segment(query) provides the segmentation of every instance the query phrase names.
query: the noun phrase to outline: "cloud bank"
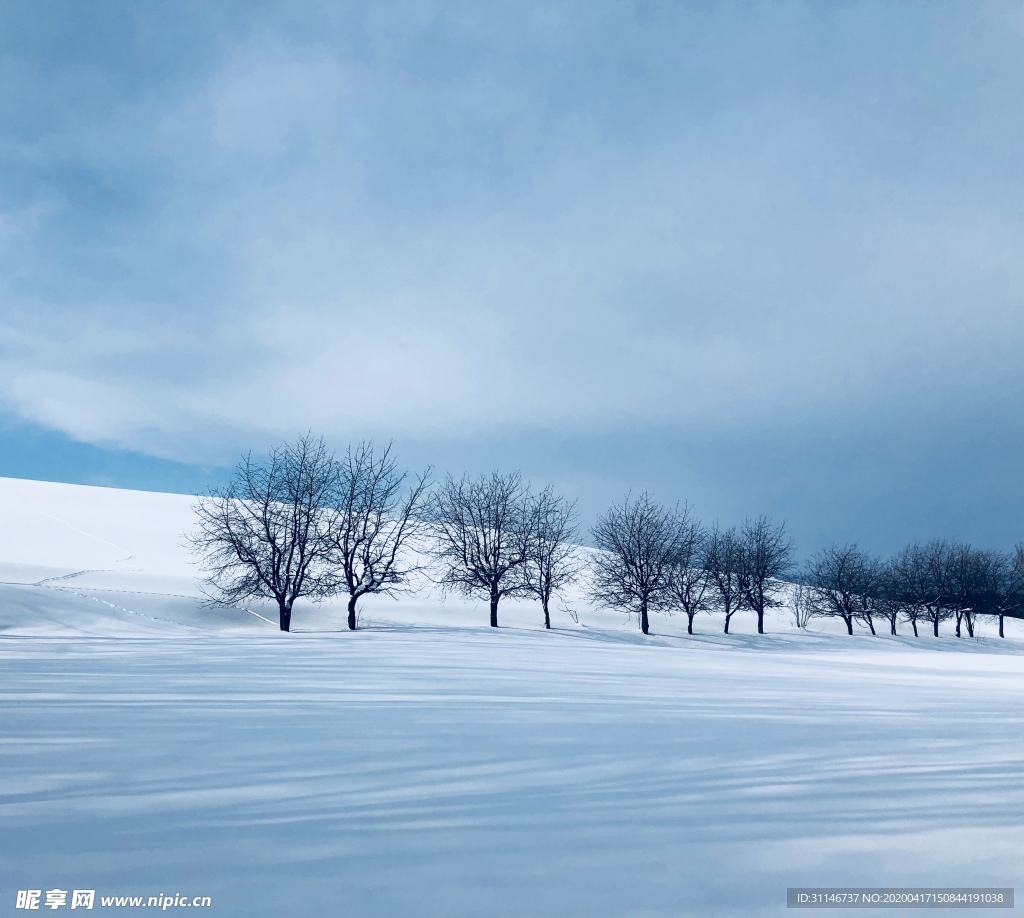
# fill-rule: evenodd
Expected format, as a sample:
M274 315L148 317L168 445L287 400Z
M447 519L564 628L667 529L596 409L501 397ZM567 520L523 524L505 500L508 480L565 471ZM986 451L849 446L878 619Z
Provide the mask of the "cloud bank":
M1023 14L1017 4L682 5L658 3L416 4L180 4L10 5L4 14L0 218L0 403L8 415L89 442L186 462L227 462L241 449L312 427L340 440L371 435L415 442L518 442L521 454L551 435L568 444L575 475L608 476L624 440L703 451L687 468L722 467L721 455L759 451L804 480L830 466L821 487L846 494L851 474L819 455L822 442L876 444L863 455L877 488L890 491L893 443L924 476L919 488L950 489L963 480L928 466L929 455L995 434L1004 453L1023 444L1024 258ZM655 462L645 474L666 493L678 471ZM732 486L700 478L710 503ZM1006 483L990 468L990 502Z

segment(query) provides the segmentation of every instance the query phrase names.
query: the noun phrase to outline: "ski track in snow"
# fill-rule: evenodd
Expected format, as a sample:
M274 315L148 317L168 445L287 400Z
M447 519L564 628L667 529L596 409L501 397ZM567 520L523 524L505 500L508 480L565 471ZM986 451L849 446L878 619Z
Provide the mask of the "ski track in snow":
M101 604L117 611L174 626L202 632L202 628L169 619L162 619L124 607L92 595L69 588L63 587L52 587L46 584L46 588L57 590L67 593ZM38 586L43 584L33 584Z
M30 512L49 518L88 538L110 546L124 553L125 557L117 560L121 562L131 560L135 555L121 546L77 526L60 516L49 513L29 503L21 494L9 487L4 487L5 491L21 503Z

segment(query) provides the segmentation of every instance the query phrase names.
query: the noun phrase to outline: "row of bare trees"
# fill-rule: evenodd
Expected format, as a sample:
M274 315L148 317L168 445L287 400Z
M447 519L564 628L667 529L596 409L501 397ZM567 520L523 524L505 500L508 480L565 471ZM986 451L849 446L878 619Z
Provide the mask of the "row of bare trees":
M488 601L491 627L498 627L498 610L501 599L530 596L540 600L546 629L551 627L550 604L555 595L576 581L582 567L577 549L578 525L575 503L567 501L548 486L536 494L523 482L519 473L503 474L496 472L474 479L467 476L457 480L448 476L431 497L426 518L428 537L426 552L433 562L435 581L443 588Z
M756 614L758 633L764 633L764 611L779 604L783 577L793 568L793 546L782 523L777 525L764 516L746 522L739 528L705 527L686 506L672 508L659 504L645 493L634 499L628 497L601 517L591 532L597 551L592 558L591 597L602 605L630 613L636 611L641 632L648 634L650 611L686 614L688 633L692 634L695 616L702 612L722 612L725 634L734 616L745 609Z
M686 506L666 507L645 493L612 506L590 530L594 551L581 549L576 507L549 487L534 492L518 473L444 479L434 486L429 468L416 476L398 469L390 445L379 451L366 442L338 457L321 440L308 436L272 450L266 459L243 458L227 488L198 499L198 525L190 539L205 568L207 595L213 603L237 605L257 599L276 602L281 630L290 631L294 602L340 597L347 601L348 628L356 629L360 602L369 595L409 593L428 582L488 603L491 626L498 627L499 607L503 599L533 597L539 601L546 629L551 627L551 603L586 574L586 594L598 605L636 615L642 633L649 633L651 612L686 615L689 634L699 613L721 613L725 634L736 615L747 610L756 616L758 633L763 633L766 609L781 605L786 594L799 627L815 617L840 618L851 635L857 623L876 633L875 623L887 621L894 635L899 621L930 624L936 636L941 622L955 619L957 636L974 634L978 616L997 616L1002 637L1004 616L1024 617L1024 545L1009 555L942 541L909 546L888 560L873 558L854 545L832 546L816 553L794 578L793 545L784 526L761 516L731 528L702 524Z
M205 568L205 587L211 603L237 605L260 598L276 603L281 630L289 631L296 600L346 599L349 629L357 628L359 603L367 596L411 592L426 582L488 603L491 626L497 627L502 599L532 597L539 601L546 629L551 627L551 603L588 571L589 597L604 606L636 614L642 632L648 634L651 611L685 613L690 634L696 614L721 609L726 633L734 615L745 608L754 612L763 634L765 609L777 604L778 582L791 566L792 547L783 530L762 517L736 529L706 528L685 508L664 508L645 494L612 507L591 530L596 553L580 549L576 507L549 487L535 493L517 473L446 479L432 487L429 469L414 477L398 469L389 446L379 452L366 442L337 458L321 440L308 436L272 450L265 460L244 457L227 487L199 499L192 543Z
M857 623L876 633L875 620L888 623L890 633L896 635L898 621L910 623L917 637L919 624L931 625L933 635L938 636L940 624L953 619L957 638L965 631L973 638L977 620L981 615L997 619L1000 638L1004 636L1004 618L1024 616L1024 544L1011 553L976 549L967 544L940 540L907 546L887 560L873 557L854 545L832 546L812 555L795 588L792 603L798 626L804 627L815 616L842 619L850 635Z
M316 600L342 595L348 598L348 626L355 629L357 604L365 596L379 594L393 595L408 588L418 565L413 547L422 529L421 513L427 497L429 470L414 478L398 470L389 446L377 454L369 443L350 450L339 460L320 439L309 436L272 450L266 459L243 458L227 487L200 498L196 506L197 525L189 540L202 561L207 597L216 604L236 605L261 598L277 604L281 631L290 631L294 603L301 598Z
M398 469L389 446L379 452L365 442L338 459L321 440L308 436L272 450L265 461L244 457L227 487L200 498L196 506L197 526L190 543L203 562L206 594L212 603L235 605L258 599L276 602L281 630L290 631L295 601L346 597L349 629L356 629L359 602L366 596L413 592L428 574L441 588L488 600L491 625L497 627L499 602L504 598L534 596L540 601L546 628L550 628L550 604L554 595L576 580L579 570L576 506L547 488L536 494L515 474L456 479L449 477L432 489L429 469L414 477Z

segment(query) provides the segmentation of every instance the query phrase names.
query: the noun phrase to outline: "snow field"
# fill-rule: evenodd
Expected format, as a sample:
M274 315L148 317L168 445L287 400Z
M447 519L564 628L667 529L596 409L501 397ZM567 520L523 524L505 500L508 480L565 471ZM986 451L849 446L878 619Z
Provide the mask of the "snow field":
M367 606L364 631L342 634L339 608L305 608L295 616L300 633L285 636L246 611L201 609L180 537L188 522L188 498L1 480L0 626L0 907L13 914L17 888L95 888L98 894L211 895L210 915L535 916L781 915L788 885L1021 886L1024 833L1024 647L1018 639L895 638L795 632L780 612L767 635L720 635L718 620L701 620L701 636L680 636L686 621L653 618L656 634L645 640L624 617L580 608L580 626L561 614L558 631L543 633L535 604L510 604L497 631L487 628L484 606L422 598Z

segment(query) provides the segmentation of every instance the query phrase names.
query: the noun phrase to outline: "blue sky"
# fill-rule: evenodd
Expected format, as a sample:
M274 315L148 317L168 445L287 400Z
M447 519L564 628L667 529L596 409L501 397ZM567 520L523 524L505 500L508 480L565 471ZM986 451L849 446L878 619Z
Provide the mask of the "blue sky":
M761 511L787 520L802 548L847 538L883 552L912 539L946 535L1001 547L1023 538L1024 346L1024 9L1017 3L680 4L655 2L477 3L32 3L0 4L0 474L191 491L218 481L238 455L312 428L340 446L365 437L394 441L407 462L457 472L516 467L579 498L586 520L630 488L692 503L699 514L731 523Z

